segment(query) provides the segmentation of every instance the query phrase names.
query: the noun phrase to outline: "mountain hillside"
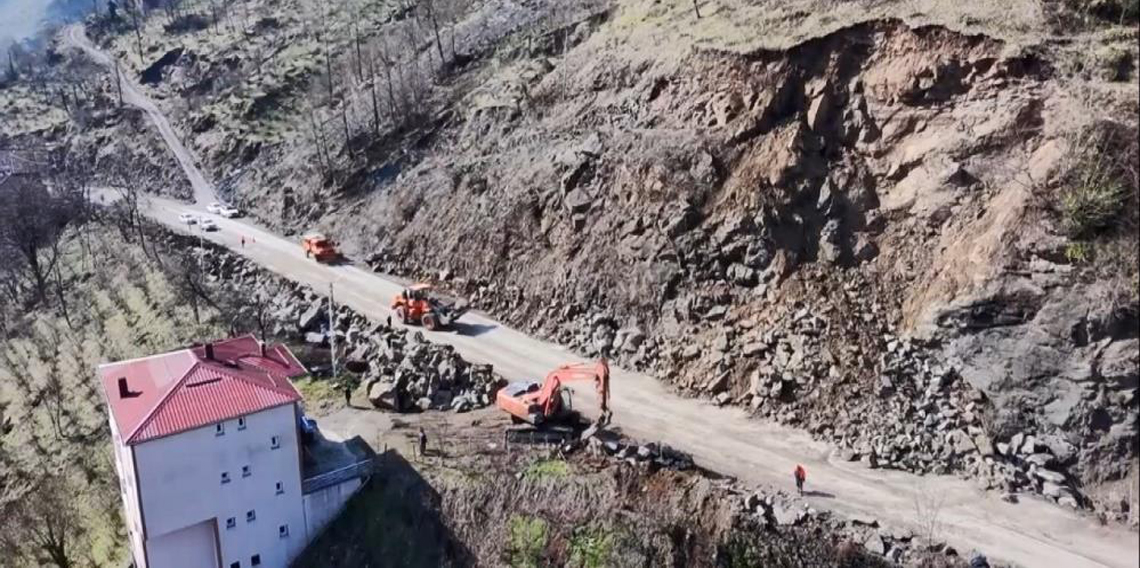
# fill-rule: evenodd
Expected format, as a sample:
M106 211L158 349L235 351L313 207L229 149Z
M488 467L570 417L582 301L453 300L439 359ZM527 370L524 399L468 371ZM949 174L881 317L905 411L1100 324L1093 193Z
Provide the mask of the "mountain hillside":
M163 104L227 198L281 231L325 230L377 270L436 280L502 319L566 344L587 356L607 353L688 393L811 430L853 460L919 472L957 472L1001 492L1039 492L1065 506L1095 509L1106 516L1136 523L1138 341L1136 4L1131 2L879 2L796 0L784 2L517 1L389 3L249 0L226 4L155 6L144 20L103 16L92 31Z

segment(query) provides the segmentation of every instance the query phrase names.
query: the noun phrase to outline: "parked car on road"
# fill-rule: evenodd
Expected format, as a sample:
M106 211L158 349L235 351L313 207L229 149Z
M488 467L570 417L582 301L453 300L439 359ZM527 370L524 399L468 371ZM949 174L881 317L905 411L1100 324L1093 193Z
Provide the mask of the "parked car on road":
M178 216L179 222L189 225L197 224L197 217L190 213L183 213Z
M226 218L231 218L240 217L242 213L239 209L231 206L223 206L218 213L222 216Z
M201 217L199 224L200 228L205 231L215 231L219 229L218 225L213 219L206 217Z
M226 206L219 202L216 201L209 204L205 209L210 213L219 214Z

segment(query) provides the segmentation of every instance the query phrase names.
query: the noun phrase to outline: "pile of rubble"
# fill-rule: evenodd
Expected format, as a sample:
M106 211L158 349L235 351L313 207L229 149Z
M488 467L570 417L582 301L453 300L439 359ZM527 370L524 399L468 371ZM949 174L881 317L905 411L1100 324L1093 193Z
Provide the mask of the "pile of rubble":
M916 515L930 515L930 523L919 522L921 530L930 530L929 534L918 534L908 529L890 529L883 527L874 518L858 517L840 518L828 512L815 510L803 499L773 488L745 489L735 479L725 478L719 483L734 501L734 509L737 515L766 530L776 531L814 528L839 537L843 541L860 545L865 551L883 558L896 565L913 566L926 566L941 558L940 566L964 565L967 558L971 567L989 567L988 559L976 552L964 555L941 541L936 533L938 512L931 505L929 510L922 510L923 505L916 505ZM685 471L697 469L691 456L663 444L653 443L640 444L617 437L600 433L586 441L584 448L589 454L619 461L633 467L646 468L651 472L663 469Z
M604 440L599 437L590 437L587 443L587 451L594 455L606 455L634 466L646 466L652 471L663 469L682 471L694 469L694 462L692 457L667 445L658 443L649 443L645 444L627 443L616 439Z
M898 469L921 474L957 473L975 479L984 487L1001 491L1011 500L1016 492L1035 492L1075 509L1084 503L1064 468L1075 458L1076 448L1060 437L1019 434L1006 441L993 441L985 420L994 410L986 396L963 380L952 366L937 362L934 352L938 346L895 335L886 315L892 311L864 278L854 274L837 290L814 290L824 305L815 311L801 305L762 319L733 309L736 297L750 292L746 286L712 285L706 294L683 296L670 303L656 328L687 329L691 334L650 334L634 323L621 324L617 316L589 311L574 304L549 303L543 310L551 316L527 319L537 323L527 330L562 343L587 356L607 355L622 365L654 373L683 391L708 397L718 405L742 405L761 417L806 429L839 447L839 454L875 467ZM482 284L473 292L473 302L494 313L529 312L526 303L509 291L495 291ZM376 267L393 267L394 257L377 255L373 260ZM810 279L814 268L802 267ZM840 317L854 312L862 317Z
M281 278L222 248L210 246L203 257L204 271L208 280L240 287L265 305L251 307L268 319L269 332L279 337L294 338L316 346L328 346L335 342L345 369L359 377L366 395L374 406L403 412L434 409L464 412L489 405L502 380L495 375L491 366L467 363L451 346L431 343L420 333L372 322L345 305L336 305L335 319L329 312L327 299L309 288Z
M953 565L969 558L969 566L973 568L988 567L989 563L985 556L975 552L964 556L932 534L920 535L905 529L889 529L881 526L876 519L855 517L842 519L823 511L817 511L804 501L781 491L770 491L758 490L740 496L740 503L743 514L752 516L759 524L773 531L809 524L820 523L849 542L860 544L866 551L882 557L897 565L913 566L926 566L934 563L934 558L940 556L946 559L939 565Z
M306 289L302 294L300 305L308 307L297 312L297 329L304 332L309 342L322 344L331 343L331 333L335 333L338 350L343 346L344 359L346 368L360 375L365 394L374 406L404 412L416 410L447 409L463 412L489 405L501 381L494 375L491 365L468 364L451 346L427 342L421 332L390 327L383 323L373 323L344 305L337 306L336 327L329 331L327 300ZM286 320L292 313L283 314Z

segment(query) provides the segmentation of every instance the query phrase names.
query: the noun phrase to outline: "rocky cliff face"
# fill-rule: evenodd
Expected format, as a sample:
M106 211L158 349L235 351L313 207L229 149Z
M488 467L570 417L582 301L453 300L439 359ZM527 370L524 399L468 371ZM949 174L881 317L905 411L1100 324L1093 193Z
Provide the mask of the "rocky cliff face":
M536 109L520 115L512 108L475 107L454 122L436 151L368 201L365 216L382 219L380 231L357 230L376 269L439 278L499 316L593 355L607 352L675 384L681 390L751 407L760 416L802 425L845 448L852 458L918 471L961 471L1003 491L1035 490L1075 507L1087 502L1082 490L1133 475L1136 441L1135 298L1108 302L1107 281L1087 278L1064 254L1069 241L1044 204L1072 166L1072 132L1085 128L1076 103L1059 88L1049 64L1030 53L1010 53L995 39L883 21L852 26L785 51L748 54L696 53L676 62L599 56L604 47L587 40L529 80Z

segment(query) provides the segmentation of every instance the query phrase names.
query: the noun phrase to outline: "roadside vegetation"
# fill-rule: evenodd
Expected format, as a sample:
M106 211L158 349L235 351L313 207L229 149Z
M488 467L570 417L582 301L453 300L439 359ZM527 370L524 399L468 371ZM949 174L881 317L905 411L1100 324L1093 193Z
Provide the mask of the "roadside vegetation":
M548 524L543 518L524 515L516 515L511 518L509 527L510 533L510 539L507 554L507 563L514 568L538 568L541 564L548 537Z
M585 525L574 530L569 542L570 555L569 566L577 568L604 568L613 565L613 551L618 535L601 525Z
M0 445L0 544L4 558L14 566L105 566L123 562L125 534L120 517L119 489L110 452L107 416L94 368L101 363L146 355L182 346L220 330L208 317L196 319L170 274L133 244L124 241L114 228L91 222L57 236L58 259L53 259L51 294L41 294L29 267L20 274L5 273L5 277L23 282L13 297L5 297L2 306L7 313L0 330L0 422L4 424Z
M523 475L525 478L538 480L547 479L558 479L566 477L571 474L571 470L570 466L566 461L558 459L541 459L534 462L524 470Z
M1138 148L1136 124L1103 122L1092 126L1073 138L1075 150L1068 175L1062 179L1056 191L1057 208L1061 224L1069 240L1065 253L1069 260L1089 276L1111 279L1117 296L1111 300L1134 317L1140 301L1140 253L1135 245L1140 235L1140 152Z

